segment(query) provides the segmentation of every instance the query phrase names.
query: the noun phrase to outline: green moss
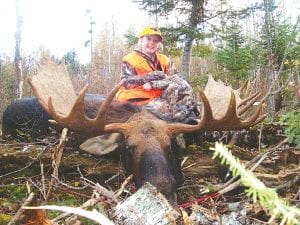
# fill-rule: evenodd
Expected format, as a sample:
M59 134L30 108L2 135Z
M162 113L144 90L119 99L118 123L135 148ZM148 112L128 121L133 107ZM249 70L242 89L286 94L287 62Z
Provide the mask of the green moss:
M57 199L50 200L48 203L50 205L58 205L65 206L78 207L79 204L77 199L70 195L59 195L60 200L61 201L57 202Z
M4 225L8 224L11 219L12 219L12 215L2 214L0 214L0 225Z
M0 196L2 196L2 198L9 198L11 202L18 202L23 201L26 195L26 190L24 185L12 184L8 184L10 185L5 185L1 186L0 191Z
M80 219L83 224L88 225L96 225L99 224L95 222L90 220L91 219L84 218L84 217Z

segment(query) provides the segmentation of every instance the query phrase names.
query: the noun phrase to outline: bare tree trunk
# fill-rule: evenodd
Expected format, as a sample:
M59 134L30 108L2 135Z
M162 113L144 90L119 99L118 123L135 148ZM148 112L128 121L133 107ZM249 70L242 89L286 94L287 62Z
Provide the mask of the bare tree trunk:
M277 78L276 73L274 69L274 64L272 48L272 41L270 28L271 26L271 20L270 16L271 12L270 6L271 4L270 0L264 0L265 18L265 29L267 40L268 61L268 64L266 70L267 82L269 86L270 93L274 92L275 89L276 91L276 84ZM270 114L271 121L273 121L275 117L275 104L274 95L270 94L267 100L268 104L268 110Z
M190 62L192 47L193 42L194 38L187 35L185 42L183 55L182 60L181 74L183 75L185 79L188 79L190 75L190 69L189 71Z
M18 86L16 89L17 89L17 98L21 98L23 94L23 87L24 79L22 71L22 61L20 52L21 40L21 31L23 19L19 9L20 5L20 0L16 0L16 31L15 38L16 42L15 49L15 58L14 60L15 64L16 74Z
M203 4L204 6L204 0L192 0L192 10L189 19L188 27L190 30L190 32L186 34L184 49L182 60L181 73L186 79L188 79L190 74L189 68L192 49L192 45L194 40L194 36L193 33L196 32L197 26L203 19L204 13L203 15L204 11Z

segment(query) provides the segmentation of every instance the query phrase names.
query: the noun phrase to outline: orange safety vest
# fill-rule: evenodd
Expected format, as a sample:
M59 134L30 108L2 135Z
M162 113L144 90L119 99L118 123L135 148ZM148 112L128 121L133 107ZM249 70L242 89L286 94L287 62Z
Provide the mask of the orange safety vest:
M127 62L136 71L137 75L144 76L153 71L157 70L156 66L160 65L163 72L167 74L169 67L169 61L168 57L162 54L156 53L157 65L154 66L144 58L140 52L135 51L125 56L122 61ZM116 100L123 103L128 102L138 105L143 105L148 103L156 98L160 97L162 93L162 89L156 89L146 90L141 86L127 89L123 87L120 88L116 95Z

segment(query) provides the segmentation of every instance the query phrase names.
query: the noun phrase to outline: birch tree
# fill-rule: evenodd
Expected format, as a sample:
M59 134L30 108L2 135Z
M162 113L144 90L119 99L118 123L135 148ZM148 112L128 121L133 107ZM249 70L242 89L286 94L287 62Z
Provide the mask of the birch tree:
M16 89L17 91L16 96L17 94L17 98L21 98L23 95L23 87L24 79L22 71L22 67L21 50L21 31L23 19L21 14L20 5L20 0L16 0L15 2L16 6L16 24L15 43L15 56L14 60L16 72L17 83L18 85Z

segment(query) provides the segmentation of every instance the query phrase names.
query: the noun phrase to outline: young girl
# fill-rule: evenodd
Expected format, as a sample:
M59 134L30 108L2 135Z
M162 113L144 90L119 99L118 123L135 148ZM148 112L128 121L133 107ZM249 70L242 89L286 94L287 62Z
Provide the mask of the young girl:
M190 85L178 74L174 74L174 70L171 69L169 60L167 56L157 52L162 40L161 31L151 27L146 27L141 32L139 36L139 41L136 49L131 53L123 57L122 64L122 70L121 79L125 79L124 86L120 88L120 89L116 95L116 99L121 102L129 102L138 105L142 105L162 119L172 122L186 122L190 123L191 118L196 119L199 115L193 91Z

